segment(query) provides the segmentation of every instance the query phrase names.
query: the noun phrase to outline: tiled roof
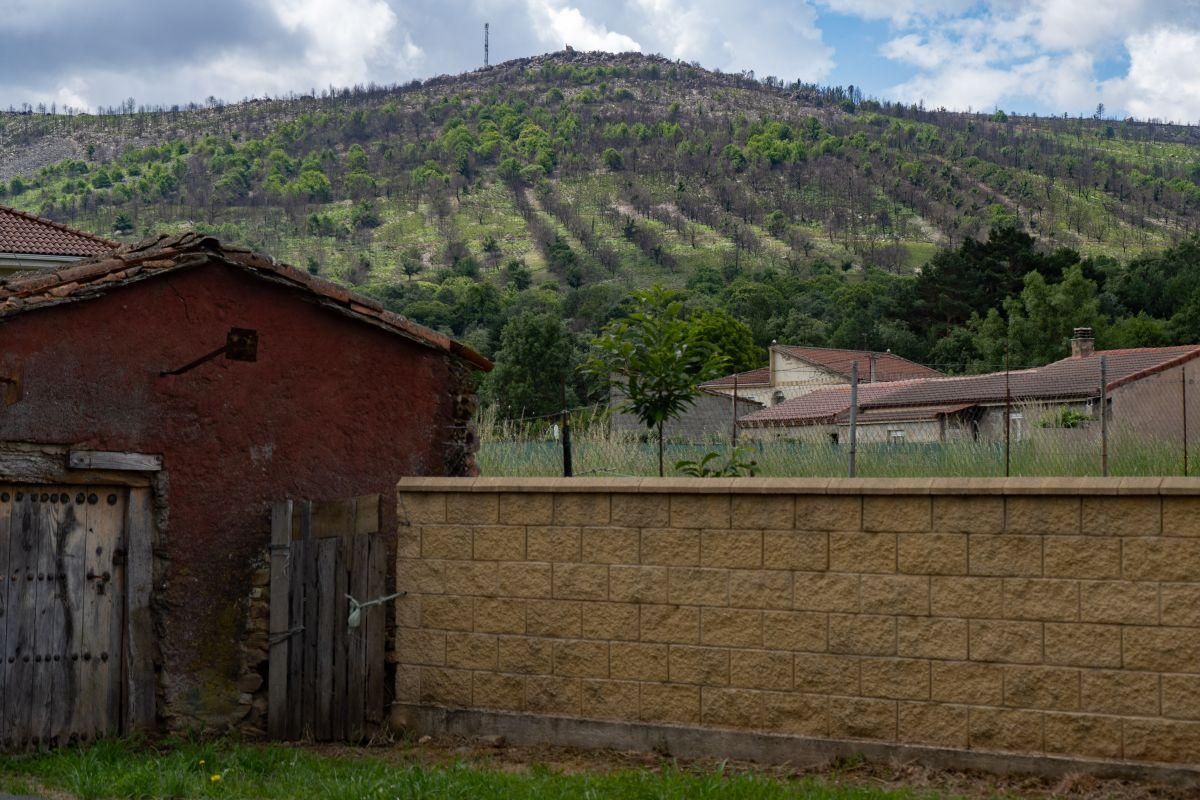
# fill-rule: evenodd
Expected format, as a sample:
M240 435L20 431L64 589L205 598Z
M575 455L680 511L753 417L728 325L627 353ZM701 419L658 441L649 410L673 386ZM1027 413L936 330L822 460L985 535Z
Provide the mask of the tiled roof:
M768 386L770 379L770 367L762 367L755 369L738 373L711 380L700 384L700 388L733 388L736 379L737 386L741 387L760 386Z
M123 247L104 256L71 264L56 270L22 274L0 280L0 322L22 313L95 298L129 285L182 270L217 264L243 270L249 274L308 294L325 307L428 346L454 355L485 371L492 369L491 362L465 345L387 310L376 300L351 292L340 286L251 251L222 245L217 239L193 232L172 237L161 236Z
M1070 357L1041 367L1004 373L860 384L859 389L859 406L861 410L890 409L913 409L1003 403L1007 397L1016 402L1080 399L1096 397L1100 394L1100 356L1105 357L1109 391L1200 356L1200 344L1169 347L1100 351L1086 357ZM838 386L811 392L746 416L741 422L750 426L822 424L832 422L849 409L849 386Z
M860 409L857 421L863 424L893 422L920 421L936 420L940 417L961 413L978 405L971 403L936 406L926 406L911 408L882 408ZM849 420L849 408L838 414L836 421L840 424L846 424Z
M875 381L895 381L919 378L943 376L939 371L887 352L779 345L776 349L788 355L805 361L849 378L853 364L857 363L860 380L864 382L870 380L872 356L875 364Z
M1007 395L1017 401L1067 399L1099 396L1100 386L1100 355L1106 358L1107 378L1110 390L1116 386L1200 354L1200 346L1188 345L1171 347L1100 351L1083 358L1070 357L1038 368L1010 372L1006 384L1005 373L1001 372L982 375L907 382L880 401L879 405L904 406L966 402L1003 403Z
M845 384L818 389L750 414L741 419L740 423L753 427L784 424L789 425L831 424L837 420L838 415L846 411L850 404L850 386ZM860 408L866 404L879 401L897 387L898 383L879 382L872 384L859 384L858 395Z
M118 242L110 241L95 235L70 228L64 225L5 206L0 206L0 253L28 255L76 256L81 258L95 256L108 252L119 246Z

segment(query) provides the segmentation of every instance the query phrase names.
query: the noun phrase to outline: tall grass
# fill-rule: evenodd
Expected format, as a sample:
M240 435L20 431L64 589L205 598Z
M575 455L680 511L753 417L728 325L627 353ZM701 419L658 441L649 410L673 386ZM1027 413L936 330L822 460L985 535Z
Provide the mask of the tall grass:
M982 440L939 443L859 443L856 474L861 477L996 477L1005 475L1005 450L1003 442ZM554 435L554 419L507 422L486 411L479 420L481 447L478 457L481 473L488 476L532 477L562 475L562 444ZM575 476L657 476L657 444L647 436L611 431L605 411L598 409L572 415L573 468ZM1022 431L1020 440L1011 442L1008 458L1010 475L1019 477L1094 476L1102 475L1101 444L1098 425L1072 431L1033 428ZM753 441L744 439L738 443L755 463L755 475L775 477L839 477L848 474L848 445L787 440ZM1183 474L1182 443L1148 438L1133 431L1116 428L1109 436L1109 474L1115 476L1174 476ZM677 461L696 460L713 451L725 456L731 449L729 441L675 442L668 440L664 453L669 475ZM1200 460L1200 448L1195 446L1192 461Z

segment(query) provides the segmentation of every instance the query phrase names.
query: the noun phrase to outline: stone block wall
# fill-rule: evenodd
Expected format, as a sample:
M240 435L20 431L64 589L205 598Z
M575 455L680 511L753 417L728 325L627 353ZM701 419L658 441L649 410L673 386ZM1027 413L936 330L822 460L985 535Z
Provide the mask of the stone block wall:
M625 722L679 725L948 748L1150 762L1200 762L1200 480L685 480L405 479L399 485L397 587L409 593L397 602L396 699L401 706L465 708Z

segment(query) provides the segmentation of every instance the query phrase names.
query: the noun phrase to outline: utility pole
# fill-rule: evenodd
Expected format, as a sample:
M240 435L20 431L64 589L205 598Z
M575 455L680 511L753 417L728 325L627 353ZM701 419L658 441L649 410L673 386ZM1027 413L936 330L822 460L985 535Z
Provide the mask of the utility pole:
M489 66L489 23L485 22L484 29L484 66L485 68Z

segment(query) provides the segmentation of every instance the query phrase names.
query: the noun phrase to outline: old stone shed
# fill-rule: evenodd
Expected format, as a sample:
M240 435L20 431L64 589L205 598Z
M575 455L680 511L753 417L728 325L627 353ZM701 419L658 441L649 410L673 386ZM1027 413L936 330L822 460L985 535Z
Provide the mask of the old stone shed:
M94 613L113 629L109 650L123 657L105 661L110 699L109 731L140 726L223 727L247 712L235 684L252 574L269 541L269 504L289 497L322 500L382 493L384 527L395 523L393 488L398 477L474 475L473 372L491 369L489 361L455 341L384 310L377 302L259 255L196 234L154 239L79 264L0 281L0 560L19 572L27 568L31 588L58 579L62 595L84 597L82 612L47 605L52 588L25 599L19 580L8 584L7 643L0 627L0 648L16 666L0 673L9 697L43 679L21 672L21 647L39 665L56 647L78 657L90 648L77 642L44 642L20 616L75 615L74 636L92 636ZM71 539L71 523L86 531L86 584L70 553L46 554ZM117 599L97 610L98 595Z

